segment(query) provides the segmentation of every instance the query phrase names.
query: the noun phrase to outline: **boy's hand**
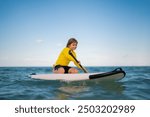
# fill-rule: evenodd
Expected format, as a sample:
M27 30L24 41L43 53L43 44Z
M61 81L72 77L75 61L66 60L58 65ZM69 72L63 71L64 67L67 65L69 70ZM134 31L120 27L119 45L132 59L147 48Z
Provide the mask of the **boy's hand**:
M78 60L78 64L81 64L80 60L79 62Z

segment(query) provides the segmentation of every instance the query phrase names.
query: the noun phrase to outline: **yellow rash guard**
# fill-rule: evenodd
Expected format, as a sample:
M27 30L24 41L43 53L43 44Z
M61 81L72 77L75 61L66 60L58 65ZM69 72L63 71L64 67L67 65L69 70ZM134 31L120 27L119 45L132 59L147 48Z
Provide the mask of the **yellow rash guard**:
M71 55L69 53L70 49L67 47L63 49L60 54L59 57L58 57L56 62L54 66L58 65L67 66L69 65L70 61L73 61L76 66L81 69L81 68ZM73 51L71 51L75 58L76 58L76 53Z

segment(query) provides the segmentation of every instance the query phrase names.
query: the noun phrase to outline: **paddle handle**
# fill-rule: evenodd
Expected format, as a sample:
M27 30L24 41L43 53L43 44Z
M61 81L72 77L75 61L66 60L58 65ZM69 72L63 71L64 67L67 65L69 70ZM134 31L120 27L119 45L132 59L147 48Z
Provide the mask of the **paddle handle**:
M78 61L74 56L71 51L70 49L69 53L79 65L85 73L89 73L88 72Z

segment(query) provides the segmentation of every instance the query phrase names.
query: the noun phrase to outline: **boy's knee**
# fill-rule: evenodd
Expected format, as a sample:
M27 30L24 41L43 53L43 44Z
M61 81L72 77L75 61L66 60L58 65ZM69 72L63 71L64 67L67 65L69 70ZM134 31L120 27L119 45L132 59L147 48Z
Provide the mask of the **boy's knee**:
M74 73L78 73L78 70L76 69L74 69Z
M58 71L58 73L60 73L64 74L65 71L64 68L59 68Z
M71 68L69 71L69 73L78 73L78 70L74 68Z
M58 68L58 70L53 70L53 73L60 74L64 74L65 71L64 68Z

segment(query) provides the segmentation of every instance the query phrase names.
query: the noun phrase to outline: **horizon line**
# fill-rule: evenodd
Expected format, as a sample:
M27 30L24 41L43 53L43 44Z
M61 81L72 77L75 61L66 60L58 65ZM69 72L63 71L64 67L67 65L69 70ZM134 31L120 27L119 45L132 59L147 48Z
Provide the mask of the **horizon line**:
M105 65L99 66L94 65L96 66L92 65L89 65L91 66L85 66L83 67L150 67L150 65L112 65L114 66L110 65L110 66L109 65L103 66ZM52 66L0 66L1 67L54 67ZM77 67L75 66L70 66L73 67Z

